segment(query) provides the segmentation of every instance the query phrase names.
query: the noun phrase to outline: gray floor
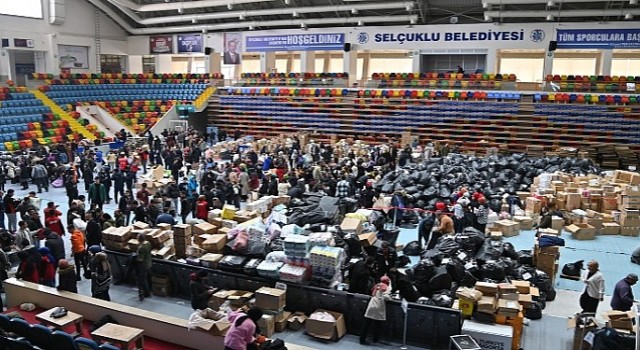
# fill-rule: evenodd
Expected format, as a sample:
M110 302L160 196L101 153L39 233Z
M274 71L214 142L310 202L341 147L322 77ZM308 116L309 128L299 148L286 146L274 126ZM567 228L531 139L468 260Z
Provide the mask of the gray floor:
M548 303L542 320L532 321L525 327L523 346L524 350L571 349L572 330L567 329L567 318L579 311L578 301L580 285L570 285L563 280L557 283L558 295L556 301ZM624 237L613 237L601 236L595 242L567 240L567 247L562 249L561 264L581 258L587 260L596 257L603 261L608 282L607 292L611 292L610 284L631 270L628 254L640 241ZM112 301L156 312L187 318L191 311L188 300L159 297L155 296L142 302L137 300L137 292L133 286L114 286L110 289ZM356 336L347 336L337 343L324 343L312 338L301 332L285 332L276 335L287 342L318 349L368 349L372 348L385 349L393 349L400 348L400 344L368 346L361 346ZM49 191L38 195L43 199L42 206L46 206L47 201L52 201L59 205L61 210L65 215L68 208L64 189L49 188ZM517 249L531 249L533 242L531 233L524 232L519 236L509 239ZM417 235L415 229L403 229L399 239L400 244L414 240ZM79 294L90 295L88 281L84 280L79 283ZM21 191L18 186L8 184L5 189L12 188L16 190L16 199L26 196L29 191ZM599 311L610 309L608 298L599 306ZM114 203L103 206L106 212L112 213L116 206ZM64 239L68 255L70 251L69 238L67 234ZM78 187L83 194L83 184ZM36 189L31 185L30 190Z

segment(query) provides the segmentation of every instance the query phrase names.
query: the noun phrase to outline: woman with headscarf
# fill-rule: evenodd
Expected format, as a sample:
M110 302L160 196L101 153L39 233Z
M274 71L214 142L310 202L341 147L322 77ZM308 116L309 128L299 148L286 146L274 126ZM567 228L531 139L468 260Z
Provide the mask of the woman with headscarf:
M202 269L197 272L190 274L191 307L195 310L200 310L208 308L208 301L211 296L215 290L214 288L205 284L205 279L207 275L207 270Z
M260 308L254 306L248 310L246 314L242 312L231 312L228 317L228 319L232 324L224 339L225 350L246 350L248 346L256 341L256 330L258 321L262 318L263 312Z
M378 342L382 324L386 319L386 301L389 297L392 288L390 286L390 279L386 275L381 277L380 283L375 285L372 290L372 296L366 309L363 326L360 337L360 344L365 345L367 344L366 338L370 326L373 322L373 342L376 343Z
M200 195L195 205L195 217L198 219L204 220L206 221L207 219L209 206L205 196L204 195Z
M53 256L50 251L48 247L40 247L38 250L41 256L39 267L39 271L40 283L41 284L51 287L55 287L55 279L57 264L57 260Z
M56 233L60 236L62 236L65 234L60 216L63 214L57 209L57 207L54 202L49 202L47 206L44 210L44 215L45 227L49 228L52 231Z
M91 273L91 289L92 297L103 300L110 301L109 291L111 280L111 270L110 265L107 260L107 255L102 251L100 246L94 245L89 248L89 251L92 257L89 264Z

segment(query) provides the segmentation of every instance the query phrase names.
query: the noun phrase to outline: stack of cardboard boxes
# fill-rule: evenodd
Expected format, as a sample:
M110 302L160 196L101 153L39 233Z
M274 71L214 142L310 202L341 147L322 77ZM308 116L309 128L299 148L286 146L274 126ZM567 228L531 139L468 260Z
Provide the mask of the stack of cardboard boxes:
M281 332L285 330L287 324L287 320L291 315L291 313L283 310L286 305L286 290L273 288L263 287L255 291L255 305L264 311L264 316L259 325L263 335L269 337L273 335L273 332Z
M538 238L537 237L534 243L533 256L536 267L547 274L553 283L559 267L560 247L556 246L540 247ZM539 229L539 237L546 236L558 236L559 232L552 229Z
M178 225L174 225L174 236L175 250L175 254L177 258L185 258L186 256L187 246L191 245L192 239L192 226L187 224L180 224Z

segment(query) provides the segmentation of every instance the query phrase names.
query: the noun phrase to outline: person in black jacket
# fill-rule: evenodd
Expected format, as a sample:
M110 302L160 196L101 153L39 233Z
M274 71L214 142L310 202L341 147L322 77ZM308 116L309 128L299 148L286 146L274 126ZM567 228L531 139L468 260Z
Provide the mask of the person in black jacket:
M420 297L420 295L407 276L403 273L399 272L396 268L392 268L389 272L389 276L392 281L392 285L393 289L392 293L398 291L401 298L406 300L409 302L416 302Z
M383 241L380 248L377 253L375 258L376 262L376 268L377 276L380 277L388 273L391 268L395 268L398 262L398 258L397 253L394 248L390 247L387 241Z
M125 223L125 225L129 225L132 208L131 205L134 200L130 190L126 190L123 195L118 202L118 208L124 216L126 218Z
M47 228L45 231L46 237L45 246L50 249L51 254L56 260L54 265L57 266L60 260L65 258L65 248L63 239L56 233Z
M143 222L147 223L148 221L148 216L146 208L142 205L139 205L138 201L134 200L131 205L132 211L134 214L133 222Z
M87 212L85 216L85 220L87 221L86 232L85 231L86 242L87 246L101 246L102 236L102 229L100 223L93 213Z
M111 178L113 182L114 192L114 199L116 203L120 203L118 201L118 195L123 196L124 196L125 179L125 175L121 172L119 168L116 168Z
M186 225L186 220L189 214L191 213L193 205L192 201L187 197L186 192L180 192L180 215L182 219L182 223Z
M135 181L136 174L134 172L130 171L125 171L125 182L127 190L131 192L133 187L133 184Z
M373 284L372 282L373 280L373 269L374 261L373 257L368 257L364 260L360 260L354 264L349 268L349 292L370 295Z
M69 206L71 206L71 204L74 200L78 198L78 194L79 194L77 187L77 182L74 176L70 175L66 177L65 185L66 193L68 198Z
M207 275L207 271L203 269L195 273L191 273L190 277L191 305L194 310L200 310L208 308L208 301L211 296L215 291L213 287L206 285L204 280Z

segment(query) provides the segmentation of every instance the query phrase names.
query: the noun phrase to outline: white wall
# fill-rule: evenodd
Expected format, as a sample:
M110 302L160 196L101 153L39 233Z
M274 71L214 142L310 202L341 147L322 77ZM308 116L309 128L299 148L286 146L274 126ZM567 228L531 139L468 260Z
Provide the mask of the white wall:
M50 73L59 73L57 54L57 44L89 46L89 70L74 70L74 72L97 72L95 44L94 36L96 19L93 6L83 0L67 0L65 5L66 17L64 24L60 25L52 25L48 23L49 9L49 1L44 1L44 19L34 19L0 15L0 37L9 38L12 46L14 38L29 39L34 40L34 48L19 50L38 51L44 51L45 70ZM127 54L127 33L106 16L101 14L100 21L101 53L121 55ZM8 49L0 49L0 76L9 74L9 68L8 55L1 55ZM9 50L18 50L10 46ZM13 0L0 0L4 1L15 1Z

